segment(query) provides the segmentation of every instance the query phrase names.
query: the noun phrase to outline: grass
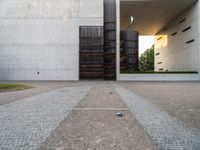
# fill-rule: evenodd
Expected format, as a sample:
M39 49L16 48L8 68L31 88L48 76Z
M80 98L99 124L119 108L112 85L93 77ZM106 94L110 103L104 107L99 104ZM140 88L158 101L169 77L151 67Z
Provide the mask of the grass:
M16 91L28 89L33 88L31 86L20 84L0 84L0 92L7 92Z

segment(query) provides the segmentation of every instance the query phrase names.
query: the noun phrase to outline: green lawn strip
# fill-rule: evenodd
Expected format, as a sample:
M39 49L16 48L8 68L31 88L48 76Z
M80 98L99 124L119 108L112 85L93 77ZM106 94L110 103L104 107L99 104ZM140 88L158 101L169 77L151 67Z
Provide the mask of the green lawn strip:
M28 89L33 88L33 87L27 85L19 84L0 84L0 92L7 92L16 91Z
M151 72L124 72L121 74L197 74L199 73L195 71L187 72L155 72L151 71L153 72L149 71Z

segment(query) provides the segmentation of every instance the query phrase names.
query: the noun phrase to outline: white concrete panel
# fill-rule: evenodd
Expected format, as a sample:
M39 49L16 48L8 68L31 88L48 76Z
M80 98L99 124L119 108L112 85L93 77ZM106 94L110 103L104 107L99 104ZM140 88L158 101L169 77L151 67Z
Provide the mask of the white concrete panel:
M120 80L123 81L199 81L200 79L200 74L121 74L120 76Z
M68 74L75 74L71 77L75 78L72 80L77 80L78 78L77 67L78 69L78 55L77 51L78 47L77 45L67 45L63 46L31 46L23 47L25 46L20 47L20 46L15 47L11 46L9 48L7 47L2 50L2 54L0 57L1 63L0 61L0 66L1 74L2 74L7 71L8 72L16 72L13 74L19 74L19 72L26 72L26 76L27 76L26 79L30 76L29 80L38 78L36 79L46 80L50 79L51 73L56 74L60 74L56 76L63 76L63 78L65 74L65 80L69 79L68 78ZM12 79L18 80L19 79L24 80L23 78L23 74L20 78L14 76ZM62 72L66 73L63 75L60 73ZM45 79L45 75L49 76ZM50 74L48 75L47 71L48 72L49 70ZM12 49L12 51L10 50L8 49Z
M16 0L1 0L0 4L0 18L23 18L21 19L28 18L58 18L69 17L67 18L75 17L79 17L79 0L58 0L60 1L54 0Z
M80 17L103 17L103 0L81 0L80 3L79 12L80 10Z
M79 31L78 26L78 19L70 19L66 21L58 19L47 19L43 20L39 19L30 19L21 20L17 19L11 20L2 20L0 26L0 43L1 45L18 44L77 44L78 42Z
M79 26L103 26L103 1L101 0L96 1L88 0L85 6L82 5L87 1L85 0L42 0L38 1L32 0L1 0L0 3L0 73L0 80L79 80Z
M160 45L159 41L157 41L155 47L156 47L155 52L155 53L160 52L160 56L155 56L155 61L158 62L160 61L163 62L162 66L164 70L175 71L199 71L199 50L200 52L199 46L200 40L199 35L200 31L199 26L199 16L200 12L199 7L199 2L198 2L179 16L172 23L167 26L167 31L158 33L158 35L165 36L166 34L168 38L166 47L162 47L158 46ZM157 72L160 67L161 66L156 63L155 69ZM188 31L183 32L183 30L191 26L191 29L187 30ZM191 40L195 40L189 44L185 43ZM183 19L185 19L185 21L181 23L178 23ZM177 34L173 36L171 35L176 32L177 32Z
M77 74L74 74L73 70L42 70L39 75L35 72L38 70L11 70L2 70L0 76L1 80L34 80L64 80L77 81L78 76L78 72Z

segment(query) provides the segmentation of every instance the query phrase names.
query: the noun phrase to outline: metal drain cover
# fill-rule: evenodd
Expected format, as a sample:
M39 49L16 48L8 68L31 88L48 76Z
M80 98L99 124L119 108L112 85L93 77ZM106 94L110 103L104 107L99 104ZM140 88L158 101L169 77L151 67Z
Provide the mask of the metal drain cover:
M119 117L123 117L123 113L121 112L119 112L115 114L117 115L115 116Z

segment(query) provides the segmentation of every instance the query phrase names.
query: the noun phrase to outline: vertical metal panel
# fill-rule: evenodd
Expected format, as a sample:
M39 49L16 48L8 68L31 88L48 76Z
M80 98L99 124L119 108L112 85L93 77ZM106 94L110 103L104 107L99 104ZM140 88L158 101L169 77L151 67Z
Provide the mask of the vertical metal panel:
M102 26L83 26L81 27L80 28L80 70L80 78L102 78L103 80L103 34L104 34Z
M104 79L107 80L116 80L116 1L114 0L104 0Z
M120 37L121 43L120 58L120 64L121 68L120 72L123 73L138 71L139 71L139 67L138 52L138 51L139 33L135 31L121 31Z

